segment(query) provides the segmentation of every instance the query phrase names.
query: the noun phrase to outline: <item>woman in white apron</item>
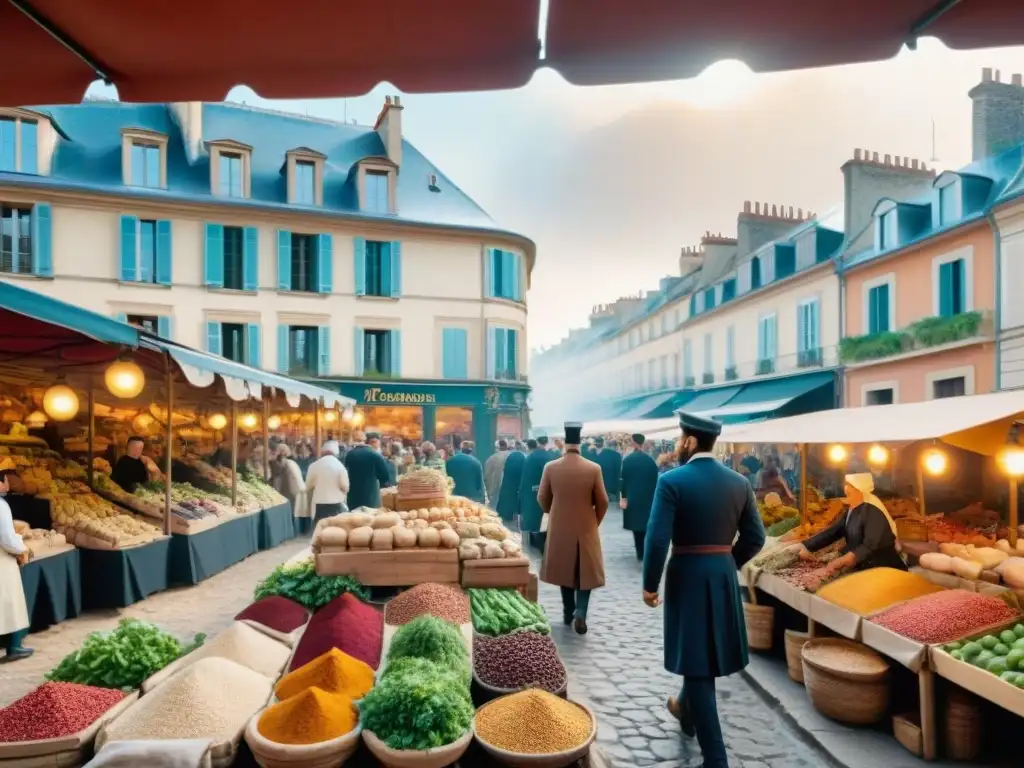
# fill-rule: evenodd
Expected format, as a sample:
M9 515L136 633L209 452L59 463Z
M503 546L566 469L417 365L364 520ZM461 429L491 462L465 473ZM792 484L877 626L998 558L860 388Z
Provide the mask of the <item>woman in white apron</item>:
M0 661L6 662L26 658L34 652L21 645L30 625L20 573L20 565L28 562L31 553L14 529L11 508L3 497L9 489L6 469L0 469L0 647L4 648L6 654Z

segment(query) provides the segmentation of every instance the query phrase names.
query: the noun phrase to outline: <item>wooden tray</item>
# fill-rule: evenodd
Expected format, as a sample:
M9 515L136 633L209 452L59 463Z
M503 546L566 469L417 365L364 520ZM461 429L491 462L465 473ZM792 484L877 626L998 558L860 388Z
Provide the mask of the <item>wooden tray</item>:
M411 549L382 551L321 553L315 556L317 574L323 575L350 575L366 586L409 586L427 582L446 583L459 583L459 562L457 549Z
M482 588L498 587L525 588L529 582L529 573L530 561L525 557L510 558L480 559L462 561L462 576L461 585L467 588L471 587Z

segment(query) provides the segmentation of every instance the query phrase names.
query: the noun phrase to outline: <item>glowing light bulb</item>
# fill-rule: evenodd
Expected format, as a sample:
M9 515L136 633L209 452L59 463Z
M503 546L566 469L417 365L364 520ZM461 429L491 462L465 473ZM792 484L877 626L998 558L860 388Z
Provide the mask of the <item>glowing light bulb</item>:
M924 468L930 475L937 476L943 474L946 470L948 466L948 459L945 453L939 450L931 450L924 456Z
M218 431L224 429L227 424L227 417L223 414L217 413L211 415L208 419L209 426L213 429Z
M251 413L246 413L241 416L239 424L243 429L250 430L256 427L258 422L256 416Z
M844 462L848 455L847 449L843 445L835 444L828 447L828 457L830 461L836 464Z
M888 460L889 456L889 452L884 446L877 444L870 446L868 453L868 460L872 465L879 466L884 465Z
M333 410L329 410L324 413L324 422L330 424L336 422L338 417L337 412Z
M134 362L130 360L120 360L107 367L105 374L105 384L109 392L120 399L130 399L139 395L143 390L145 383L145 376L141 368Z
M43 397L43 408L47 415L55 421L64 422L71 420L77 415L79 408L79 399L75 392L69 387L59 383L47 389Z
M269 430L277 430L281 425L281 418L276 415L271 415L267 421L267 426Z
M1019 477L1024 475L1024 448L1017 446L1008 446L1000 455L1000 463L1007 474L1014 477Z

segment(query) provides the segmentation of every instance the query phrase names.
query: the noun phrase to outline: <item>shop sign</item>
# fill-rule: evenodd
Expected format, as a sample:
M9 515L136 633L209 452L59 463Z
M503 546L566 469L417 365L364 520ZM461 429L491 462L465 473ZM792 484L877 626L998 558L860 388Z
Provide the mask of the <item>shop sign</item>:
M368 404L392 404L425 405L437 404L436 395L431 393L403 392L387 391L379 387L373 387L364 389L363 401Z

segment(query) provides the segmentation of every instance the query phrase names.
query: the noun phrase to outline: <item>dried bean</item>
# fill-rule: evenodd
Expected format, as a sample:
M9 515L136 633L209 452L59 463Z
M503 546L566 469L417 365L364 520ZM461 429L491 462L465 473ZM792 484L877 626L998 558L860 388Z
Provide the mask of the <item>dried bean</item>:
M385 613L385 620L388 625L403 625L424 614L432 615L457 625L462 625L471 622L469 598L460 588L432 583L425 583L413 587L395 597L388 603Z
M63 737L82 731L94 722L105 712L124 698L124 692L65 682L47 682L0 711L0 742L14 742L39 740Z
M960 590L947 590L918 598L890 608L873 617L871 621L907 638L923 643L933 644L949 642L963 638L989 626L1009 621L1017 616L1017 612L1005 602L997 597Z
M566 684L566 670L558 654L555 644L550 636L531 631L524 631L495 637L476 636L474 640L474 668L480 681L493 688L517 690L528 686L542 688L554 693L560 691Z

